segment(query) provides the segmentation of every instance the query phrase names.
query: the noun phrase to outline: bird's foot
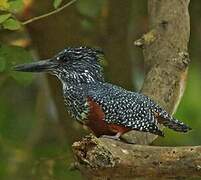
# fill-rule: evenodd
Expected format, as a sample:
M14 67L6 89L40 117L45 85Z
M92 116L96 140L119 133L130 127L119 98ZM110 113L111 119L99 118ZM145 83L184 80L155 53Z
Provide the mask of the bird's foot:
M116 135L112 136L106 135L102 135L101 138L105 138L110 139L121 141L120 137Z
M120 137L121 135L121 134L119 131L116 135L112 136L107 135L103 135L100 137L105 138L121 141Z
M135 142L131 141L130 141L127 139L121 136L123 134L119 133L115 134L117 135L112 136L106 135L102 135L101 138L106 138L115 140L123 142L129 144L137 144Z

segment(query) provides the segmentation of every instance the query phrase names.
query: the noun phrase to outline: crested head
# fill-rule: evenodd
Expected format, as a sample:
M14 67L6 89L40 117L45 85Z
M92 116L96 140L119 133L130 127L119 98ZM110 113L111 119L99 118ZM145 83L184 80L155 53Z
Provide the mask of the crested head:
M60 52L55 56L56 60L64 62L66 62L71 61L69 62L75 61L73 62L79 61L83 61L83 60L87 61L91 63L99 62L100 59L104 54L102 50L98 48L82 47L68 47L66 48Z
M15 70L19 71L32 72L47 72L57 76L63 83L69 83L73 84L80 83L92 83L98 81L104 81L102 70L102 68L100 62L104 55L102 50L97 48L83 47L68 47L63 50L53 57L45 61L38 61L30 64L26 64L15 66Z
M102 50L97 48L81 47L68 47L63 50L57 54L54 58L58 63L58 67L53 70L52 73L57 76L60 80L64 81L75 82L77 81L83 83L88 82L99 81L103 81L102 67L100 63L100 62L104 55Z

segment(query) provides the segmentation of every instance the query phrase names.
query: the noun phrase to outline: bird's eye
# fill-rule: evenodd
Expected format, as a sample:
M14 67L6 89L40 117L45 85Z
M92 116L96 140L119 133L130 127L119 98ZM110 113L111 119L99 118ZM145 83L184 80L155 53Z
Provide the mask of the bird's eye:
M64 63L68 61L69 59L70 58L66 55L64 54L61 54L57 55L55 59L60 63Z

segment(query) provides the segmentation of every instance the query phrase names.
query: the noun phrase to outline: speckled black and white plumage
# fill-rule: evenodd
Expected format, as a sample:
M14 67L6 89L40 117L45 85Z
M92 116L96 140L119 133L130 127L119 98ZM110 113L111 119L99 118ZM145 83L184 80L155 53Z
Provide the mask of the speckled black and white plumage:
M83 48L79 49L79 48L71 50L75 53L78 50L77 54L83 54L79 59L74 61L74 66L68 66L65 75L62 70L60 77L57 73L57 75L61 80L63 84L64 96L65 102L71 115L78 120L84 123L87 118L89 111L89 107L87 103L87 98L91 97L93 101L99 104L103 111L105 115L104 120L108 123L121 125L135 130L153 133L158 135L163 136L163 132L159 130L158 123L159 123L158 118L162 119L160 122L164 125L176 131L187 132L190 128L183 123L170 116L167 112L149 98L148 97L138 93L128 91L122 88L112 84L105 82L102 73L102 68L98 61L98 55L100 52L90 48ZM57 60L60 60L61 57L57 56ZM82 53L82 49L83 49L86 54ZM68 49L63 51L68 52ZM86 53L88 51L91 53Z
M131 129L141 131L148 132L162 136L163 136L163 132L159 130L158 124L158 120L156 114L163 119L162 124L176 131L185 132L189 130L188 126L172 117L164 110L158 105L149 98L139 93L131 92L117 86L108 83L102 82L96 82L90 84L73 87L77 89L75 89L71 92L66 91L65 94L66 103L70 112L72 116L79 120L84 122L89 112L89 108L86 102L87 97L91 97L94 102L98 103L101 107L105 115L104 120L108 123L122 125ZM68 97L70 97L69 93L74 95L73 101ZM81 101L83 103L77 103Z
M162 136L163 136L163 132L159 129L158 124L162 124L176 131L187 132L191 128L169 115L164 109L147 97L139 93L131 92L112 84L105 82L102 71L102 68L99 61L104 57L103 52L99 49L85 47L71 48L71 47L65 49L52 58L45 62L43 61L26 65L20 65L14 68L19 71L34 72L48 72L58 77L62 83L64 95L65 103L69 112L75 119L84 124L86 123L91 112L89 99L97 105L101 109L101 113L99 111L99 118L100 114L104 114L104 116L101 115L101 121L96 121L100 123L103 122L107 124L111 124L123 127L127 129L148 132Z

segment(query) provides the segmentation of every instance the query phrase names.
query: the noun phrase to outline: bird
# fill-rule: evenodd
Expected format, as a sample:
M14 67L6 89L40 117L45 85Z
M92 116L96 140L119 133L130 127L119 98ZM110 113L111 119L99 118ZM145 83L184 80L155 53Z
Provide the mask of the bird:
M162 107L147 96L142 94L143 93L129 91L121 87L105 81L103 70L102 61L105 57L104 53L100 48L88 47L67 47L50 59L38 61L27 64L21 64L14 67L14 71L31 72L44 72L49 73L57 77L61 82L63 89L64 102L70 115L81 124L89 128L96 137L104 137L117 140L121 140L122 135L132 130L146 132L164 137L164 133L160 128L160 124L161 124L175 131L187 133L191 128L172 116Z

